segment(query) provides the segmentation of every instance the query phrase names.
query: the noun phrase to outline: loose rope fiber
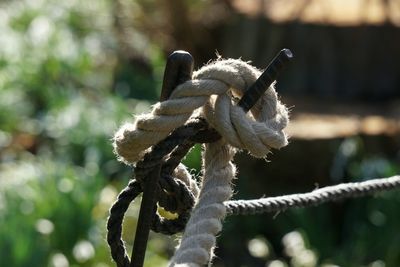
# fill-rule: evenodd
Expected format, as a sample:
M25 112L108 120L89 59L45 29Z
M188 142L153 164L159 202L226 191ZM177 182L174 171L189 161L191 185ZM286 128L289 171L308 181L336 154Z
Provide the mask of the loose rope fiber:
M241 97L251 84L255 82L261 72L247 63L240 60L228 60L218 60L207 65L194 73L193 79L182 84L175 89L168 100L156 104L150 114L141 115L137 117L135 123L128 123L122 126L114 138L114 148L120 160L128 164L135 164L148 152L150 147L164 139L175 129L183 125L192 116L204 116L208 123L221 134L222 140L206 145L204 154L203 171L204 175L200 193L185 229L180 245L171 261L170 266L202 266L209 263L215 245L216 235L222 228L222 220L227 212L222 202L229 200L232 194L231 183L235 173L235 168L231 161L237 149L244 149L249 151L251 155L261 158L266 156L272 148L280 148L288 144L287 138L283 130L288 122L288 111L285 106L281 104L272 85L253 107L250 114L246 114L240 107L235 106L232 97L236 98Z

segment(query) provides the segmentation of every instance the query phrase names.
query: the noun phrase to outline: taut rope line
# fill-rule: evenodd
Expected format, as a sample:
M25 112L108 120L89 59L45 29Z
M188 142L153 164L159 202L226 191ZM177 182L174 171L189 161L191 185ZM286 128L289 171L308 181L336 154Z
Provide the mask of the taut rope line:
M275 197L271 197L249 200L237 200L224 202L228 215L245 215L260 214L270 212L281 212L291 208L300 208L316 206L328 202L338 201L348 198L355 198L390 190L400 187L400 176L396 175L388 178L378 178L369 180L362 182L346 183L320 188L308 193L287 195Z

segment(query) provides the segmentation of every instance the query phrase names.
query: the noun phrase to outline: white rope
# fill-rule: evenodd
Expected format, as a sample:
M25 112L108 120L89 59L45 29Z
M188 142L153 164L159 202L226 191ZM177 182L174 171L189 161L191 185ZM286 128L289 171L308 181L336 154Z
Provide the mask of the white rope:
M199 196L183 235L180 245L171 261L170 266L201 266L207 264L212 256L212 251L216 241L216 235L222 228L222 220L227 212L222 202L229 200L232 193L231 182L235 174L235 167L231 162L236 150L232 147L248 150L254 157L264 157L269 153L271 148L280 148L287 145L287 137L283 131L288 122L288 112L285 106L278 100L276 92L272 85L264 94L248 114L234 104L231 96L241 97L250 85L254 83L261 72L247 63L240 60L227 59L215 61L195 72L192 80L186 82L175 89L168 100L155 105L151 113L138 116L133 124L129 123L122 126L114 136L114 148L120 160L128 164L133 164L139 160L150 147L167 137L173 130L182 125L190 118L195 111L205 117L210 125L218 131L223 137L220 141L205 145L203 168L204 175Z
M205 171L199 198L188 222L183 235L180 245L170 263L170 267L179 264L179 266L203 266L208 263L212 255L213 249L216 243L216 235L222 230L222 220L226 214L226 209L223 202L231 197L232 193L231 182L235 174L235 167L231 161L235 153L233 149L222 141L218 141L216 144L207 144L204 155L205 161Z

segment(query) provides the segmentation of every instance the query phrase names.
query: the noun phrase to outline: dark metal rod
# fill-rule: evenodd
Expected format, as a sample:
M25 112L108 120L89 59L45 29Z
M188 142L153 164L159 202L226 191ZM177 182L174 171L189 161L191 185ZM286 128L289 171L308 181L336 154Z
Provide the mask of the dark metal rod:
M130 267L142 267L144 262L149 233L155 211L156 203L157 184L160 176L161 165L157 165L145 179L144 188L137 226L131 259ZM164 74L164 77L160 100L161 101L168 99L175 87L184 82L191 79L193 70L193 57L188 52L182 51L175 51L168 57Z
M157 165L150 173L147 178L144 184L144 190L139 215L133 248L132 253L131 262L130 267L142 267L143 265L145 255L150 228L153 216L156 198L156 191L158 180L160 174L161 166Z
M272 83L278 76L281 71L285 66L293 57L292 52L288 49L282 49L275 57L268 66L265 70L256 81L245 93L238 103L238 106L242 107L245 112L248 112L255 104Z
M164 74L162 89L160 97L160 101L164 101L168 99L174 89L179 85L183 83L192 78L193 69L194 65L194 60L190 53L182 50L175 51L168 57Z

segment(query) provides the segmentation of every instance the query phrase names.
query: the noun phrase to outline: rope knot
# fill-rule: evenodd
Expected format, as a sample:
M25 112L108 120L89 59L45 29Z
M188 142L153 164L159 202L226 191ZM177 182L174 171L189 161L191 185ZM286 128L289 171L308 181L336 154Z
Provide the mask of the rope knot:
M235 106L232 99L241 97L250 85L254 83L261 73L258 69L241 60L231 59L218 59L195 72L192 79L182 84L175 89L168 100L155 104L151 113L137 116L135 123L127 123L118 130L114 137L114 149L120 160L128 164L133 164L142 158L151 146L166 138L173 130L184 124L192 116L201 114L206 118L210 125L220 133L228 143L237 148L248 150L254 157L263 157L267 155L271 148L281 148L287 144L287 137L283 131L288 122L288 109L279 101L275 89L271 86L252 109L248 115L240 108Z
M194 74L197 79L214 80L220 81L226 84L230 89L225 93L214 96L211 96L203 108L203 113L209 124L219 132L230 145L240 149L247 149L254 157L264 157L269 153L271 148L278 149L288 144L287 137L283 130L287 126L289 119L287 108L278 100L278 96L272 84L266 92L251 110L249 114L245 113L242 108L236 105L234 99L241 98L250 85L254 83L262 72L242 60L227 59L229 60L218 60L204 67Z

